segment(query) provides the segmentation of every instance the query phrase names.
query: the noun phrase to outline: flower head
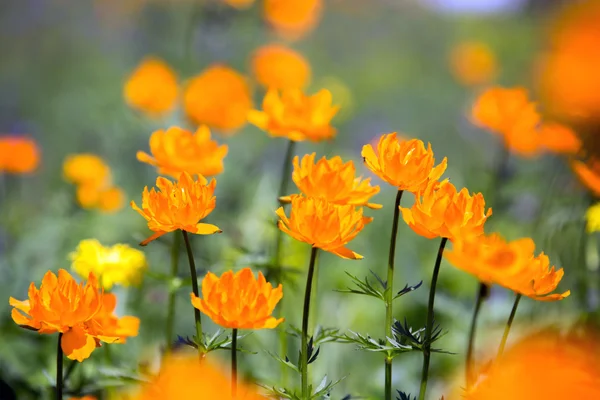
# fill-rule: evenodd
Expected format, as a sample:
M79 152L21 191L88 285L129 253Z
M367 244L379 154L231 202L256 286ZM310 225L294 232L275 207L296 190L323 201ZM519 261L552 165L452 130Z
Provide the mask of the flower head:
M362 256L345 247L348 242L355 238L365 225L371 222L372 218L364 217L362 209L352 205L338 205L330 203L325 199L305 197L298 195L292 195L290 217L286 216L284 209L280 207L276 212L280 219L278 225L281 230L297 240L310 244L314 247L330 252L340 257L348 259L362 259Z
M447 180L440 182L431 182L425 190L416 194L415 202L411 208L400 207L404 221L418 234L427 238L443 237L453 241L458 238L466 236L477 236L482 234L485 221L492 213L492 208L485 212L485 200L481 193L470 195L465 187L459 193L454 186Z
M97 278L91 273L87 282L78 284L66 270L60 269L57 275L50 271L45 274L39 290L31 283L28 294L28 300L20 301L11 297L9 303L13 307L12 318L15 323L21 326L28 327L42 334L62 333L61 348L68 358L80 361L87 358L96 347L100 346L100 342L113 343L121 343L128 337L137 335L139 320L134 317L126 317L118 318L113 314L116 303L116 297L112 294L106 294L99 290Z
M111 289L114 284L119 284L124 286L137 285L141 281L143 272L147 269L147 262L144 253L125 244L118 244L108 247L104 247L98 240L92 239L81 240L76 250L68 256L72 262L72 269L80 276L85 277L92 273L100 279L100 285L105 289Z
M204 124L212 128L228 132L232 132L243 126L246 122L247 113L252 107L251 91L245 77L241 75L236 71L224 65L213 65L200 74L192 78L186 85L183 100L186 114L193 122L199 125Z
M379 186L371 186L369 177L363 181L361 177L355 177L356 171L352 160L344 163L340 157L336 156L329 160L324 157L315 163L316 153L303 156L301 162L297 155L293 160L294 170L292 176L293 181L301 192L308 197L321 197L334 204L347 205L366 206L370 208L379 209L381 205L367 202L371 197L379 192ZM291 201L291 196L286 196L280 199L286 202Z
M216 141L212 140L209 128L203 125L197 129L196 133L177 127L172 127L166 130L155 131L150 138L150 149L152 156L139 150L136 156L138 160L157 167L159 174L167 175L177 178L183 171L193 175L213 176L223 172L223 160L229 150L227 145L220 146Z
M459 44L453 48L450 57L450 63L452 71L458 81L466 85L479 85L489 82L494 79L498 72L498 67L496 57L492 50L486 43L475 41L467 41Z
M329 124L340 108L332 105L331 93L324 89L311 96L306 96L299 90L282 91L281 97L277 90L269 90L263 101L263 111L252 110L248 115L249 122L267 132L273 137L284 137L294 141L310 140L316 142L333 138L337 131Z
M178 95L177 77L173 71L163 60L153 57L148 57L141 62L128 79L124 87L124 96L126 101L131 107L139 110L151 115L159 115L170 111L175 105Z
M156 185L159 190L153 188L149 191L145 186L142 196L142 204L141 208L132 200L131 207L146 219L149 229L156 233L144 241L140 245L145 245L168 232L179 230L201 235L220 233L220 229L214 225L199 222L212 212L216 204L216 198L213 194L217 183L214 179L208 184L204 178L200 176L197 180L193 180L189 174L184 172L176 183L162 177L156 178Z
M266 20L272 27L277 32L284 37L290 39L298 39L304 36L315 27L322 13L322 0L265 0L264 5L264 15Z
M212 321L224 328L233 329L271 329L277 327L284 319L277 319L271 316L274 309L283 296L283 292L281 283L277 288L273 288L271 284L267 282L261 272L258 273L258 279L255 278L250 268L245 268L234 274L231 270L218 277L209 271L202 281L202 299L191 293L191 301L193 306L211 318Z
M259 83L265 87L271 89L283 90L294 89L302 89L309 83L311 72L310 66L304 57L299 53L285 46L276 44L272 44L263 46L256 50L252 56L251 60L253 73Z
M36 142L32 139L24 137L11 136L0 137L0 174L4 173L17 174L26 174L34 172L38 167L40 163L40 152Z
M551 123L544 123L539 129L541 145L548 151L558 154L576 154L582 149L582 141L572 129L562 124L549 122Z
M600 231L600 203L596 203L588 208L586 212L586 217L587 223L586 228L588 233L591 233Z
M441 163L434 167L435 159L429 143L426 150L423 142L417 139L408 140L401 138L395 132L381 136L377 146L377 154L370 144L363 146L361 154L365 164L369 169L382 179L398 189L415 193L426 188L429 183L438 180L447 168L447 158L443 159Z

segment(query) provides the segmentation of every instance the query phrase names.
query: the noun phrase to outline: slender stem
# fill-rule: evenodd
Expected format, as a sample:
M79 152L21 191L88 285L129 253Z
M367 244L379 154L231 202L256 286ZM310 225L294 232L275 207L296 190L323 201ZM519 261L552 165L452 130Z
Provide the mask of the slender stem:
M57 355L56 360L57 364L56 379L56 400L62 400L63 398L63 353L61 345L62 337L62 332L58 334L57 351Z
M480 282L476 297L475 306L472 318L470 327L468 345L466 357L466 379L467 389L471 386L473 379L473 353L474 345L476 334L476 330L478 317L481 306L485 298L487 297L489 289L486 283Z
M232 396L233 400L235 400L237 395L237 349L238 329L232 329L231 355L231 386Z
M502 338L497 355L497 359L501 356L504 350L510 329L512 325L520 300L522 296L521 294L517 294L508 320Z
M308 392L308 348L308 328L310 304L312 284L318 248L313 247L311 250L311 254L305 291L302 323L301 346L301 352L300 350L301 358L300 362L301 372L301 391L303 400L308 399L310 396Z
M176 288L171 285L177 277L178 273L179 256L180 252L181 236L177 234L174 234L171 253L171 284L169 285L168 310L165 335L166 345L166 352L169 353L171 349L171 345L173 341L173 336L175 316L176 294Z
M400 210L399 209L403 192L402 190L398 190L396 196L394 208L394 212L390 242L386 284L385 293L385 305L386 309L385 330L385 335L392 338L393 310L393 295L394 269L396 242ZM392 400L392 364L393 359L390 354L386 353L385 356L385 400Z
M199 292L197 276L195 264L190 242L187 232L185 230L181 230L184 240L188 257L189 264L192 283L192 289L195 296L199 298ZM194 307L194 314L196 330L196 337L200 359L203 355L202 336L202 324L200 311Z
M75 360L72 360L67 369L64 375L63 380L63 386L67 386L67 384L68 380L75 369L75 368L81 363Z
M427 313L427 319L423 342L424 342L423 351L424 358L421 381L419 399L424 400L426 392L427 385L431 351L431 336L433 328L434 316L434 305L436 288L440 267L445 246L447 242L448 238L442 238L440 244L432 276Z

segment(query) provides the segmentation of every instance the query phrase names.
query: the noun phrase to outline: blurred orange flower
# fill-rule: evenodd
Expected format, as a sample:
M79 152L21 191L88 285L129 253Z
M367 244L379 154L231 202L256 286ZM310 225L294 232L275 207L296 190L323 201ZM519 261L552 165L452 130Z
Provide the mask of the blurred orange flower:
M578 160L573 160L571 163L571 167L578 178L582 184L588 188L595 196L600 197L600 161L594 158L592 158L586 162L588 163Z
M124 97L129 106L146 113L150 115L158 115L163 114L173 109L177 100L178 92L177 77L171 68L161 59L154 57L146 57L138 66L129 77L124 86Z
M225 3L233 7L240 9L242 9L250 7L254 2L254 0L221 0Z
M40 163L40 152L36 142L30 138L15 136L4 136L0 138L0 173L21 174L26 174L34 172L38 167Z
M21 326L30 328L42 334L62 333L61 346L63 351L67 357L81 362L89 356L95 348L100 346L100 342L113 343L122 343L130 336L136 336L140 320L134 317L126 317L118 318L113 315L116 302L113 294L105 294L100 291L96 277L91 273L86 284L78 284L66 270L60 269L57 277L51 270L45 274L39 290L31 283L28 294L28 300L20 301L10 297L9 303L13 307L12 318L15 323Z
M97 206L99 210L105 213L112 213L116 212L120 210L124 207L125 203L125 195L122 189L116 186L113 186L101 191L99 194Z
M241 75L236 71L224 65L212 65L188 82L185 88L183 100L186 114L193 122L199 125L206 124L211 128L215 128L227 132L231 132L243 126L246 122L247 113L252 107L251 91L245 77Z
M283 296L283 291L281 283L276 289L266 281L262 273L258 272L258 279L255 278L250 268L244 268L234 274L231 270L218 277L211 272L207 273L202 282L202 292L203 300L190 293L192 305L205 314L216 324L229 329L271 329L277 327L284 319L277 319L271 316L274 309Z
M561 300L570 295L570 290L560 294L551 294L556 288L565 273L562 269L556 270L554 266L550 268L548 257L542 253L538 257L534 256L535 245L532 239L525 238L507 242L497 234L466 237L453 242L453 249L444 251L444 255L448 261L456 267L474 275L481 281L490 284L497 284L536 300L545 301L552 301Z
M404 221L418 234L430 239L438 237L447 238L452 241L464 237L482 235L484 223L492 213L491 207L485 213L485 201L482 194L478 193L471 196L465 187L459 193L454 186L447 180L440 182L432 181L424 191L416 193L415 202L411 208L400 207Z
M321 0L264 0L264 16L266 20L272 27L277 32L282 36L288 39L299 39L315 28L321 16L323 5Z
M276 44L261 46L253 53L251 62L253 74L259 83L269 89L285 90L292 89L303 89L309 82L311 73L311 69L309 64L301 54L285 46Z
M554 153L575 154L579 152L582 146L582 142L576 133L570 128L564 125L557 123L544 123L540 128L540 139L543 146L548 150Z
M300 90L283 91L281 97L277 90L269 90L263 101L263 111L253 110L248 113L248 121L266 132L273 137L284 137L294 141L310 140L316 142L333 138L337 131L329 124L339 110L339 106L332 106L332 100L331 93L324 89L311 96L304 95Z
M216 204L216 198L213 194L217 183L214 179L208 184L205 178L200 175L196 181L189 174L184 172L176 183L162 177L156 178L156 185L159 191L153 188L149 191L145 186L142 196L142 208L138 207L134 200L130 203L133 209L145 218L148 223L148 228L156 233L141 243L143 246L169 232L177 230L181 230L196 234L207 235L222 232L217 226L199 222L212 212Z
M195 133L178 127L171 127L166 130L157 130L150 136L150 150L153 156L141 151L137 151L137 160L157 167L159 174L169 175L176 178L184 171L192 175L214 176L223 172L223 160L229 150L227 145L220 146L217 142L211 139L211 133L208 127L203 125L199 127Z
M495 55L491 48L485 43L477 41L467 41L458 44L452 50L450 56L450 63L452 72L458 81L466 85L478 85L487 83L493 80L496 76L498 72L497 60Z
M380 136L376 154L371 144L364 145L361 152L365 165L379 177L399 190L404 190L415 193L425 189L430 182L438 180L447 168L447 158L443 159L441 163L434 167L435 161L434 155L429 143L426 150L423 142L417 139L408 140L399 136L394 132Z
M278 225L281 230L295 239L332 253L342 258L351 259L362 259L362 256L345 247L348 242L355 238L365 225L371 222L372 218L364 217L362 208L351 205L338 205L330 203L325 199L319 198L304 197L300 195L292 195L290 217L286 216L284 208L280 207L276 212L280 219Z
M375 209L380 209L381 205L367 202L371 197L379 192L379 186L370 186L370 178L364 179L355 176L356 172L353 161L343 162L340 156L336 156L329 160L323 157L315 163L316 152L302 157L301 162L296 155L293 160L294 170L292 176L293 181L301 192L308 197L321 197L333 204L363 206ZM288 204L291 200L291 196L286 196L279 199Z

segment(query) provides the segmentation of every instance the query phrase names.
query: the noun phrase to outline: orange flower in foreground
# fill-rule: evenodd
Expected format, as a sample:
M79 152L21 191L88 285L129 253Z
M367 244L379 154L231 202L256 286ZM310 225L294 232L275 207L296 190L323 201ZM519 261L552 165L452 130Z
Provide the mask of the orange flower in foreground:
M284 208L280 207L276 212L280 219L278 225L281 230L297 240L310 244L314 247L330 252L342 258L351 259L362 259L363 257L345 247L348 242L355 238L365 225L371 222L372 218L364 217L362 208L349 205L338 205L330 203L325 199L304 197L300 195L292 195L290 217L286 216Z
M186 86L183 100L186 114L193 122L199 125L204 124L223 131L233 131L243 126L246 122L247 113L252 107L251 91L245 77L241 75L236 71L224 65L213 65L189 81Z
M224 328L233 329L271 329L277 327L284 319L277 319L271 316L274 309L283 296L283 291L281 283L276 289L266 281L262 273L258 272L258 279L255 278L250 268L245 268L234 274L231 270L218 277L211 272L207 273L202 282L202 292L203 300L190 293L192 305L205 314L215 323Z
M273 137L284 137L294 141L310 140L316 142L333 138L337 131L329 124L339 110L339 106L332 106L332 100L331 93L324 89L311 96L306 96L299 90L283 91L281 97L276 90L270 90L265 96L263 103L263 111L252 110L248 114L248 121L267 132Z
M543 147L554 153L575 154L579 152L582 146L581 140L573 130L564 125L556 123L544 123L540 129L540 137Z
M187 173L182 173L178 181L174 183L163 177L156 178L156 185L159 191L153 188L149 191L145 186L142 196L142 204L141 209L133 200L130 205L147 220L149 229L156 233L141 243L143 246L169 232L177 230L181 230L196 234L207 235L222 232L217 226L199 222L212 212L216 204L216 198L213 194L217 183L214 179L208 184L204 178L200 176L195 180Z
M376 154L371 144L363 146L361 154L365 164L369 169L382 179L400 190L405 190L413 193L425 189L430 182L438 180L447 168L447 158L443 159L441 163L434 167L435 159L429 143L426 150L424 143L417 139L408 140L401 138L394 132L380 137Z
M294 168L292 179L300 191L308 197L321 197L334 204L364 206L375 209L380 209L381 205L367 202L371 197L379 192L379 186L370 186L370 177L364 180L360 177L356 178L355 164L351 161L344 163L340 157L336 156L329 160L324 157L315 163L316 152L303 157L300 162L297 155L293 160ZM286 196L279 199L285 202L291 202L291 196Z
M0 174L4 173L17 174L26 174L34 172L38 167L40 163L40 152L36 142L32 139L24 137L11 136L0 137Z
M165 113L171 110L175 105L178 95L177 77L173 71L163 60L153 57L148 57L141 62L128 79L124 87L124 96L126 101L131 107L147 113L151 115L157 115Z
M166 130L155 131L150 138L150 150L153 156L141 151L137 151L137 160L157 167L159 174L169 175L176 178L184 171L192 175L214 176L223 172L223 160L229 150L227 145L220 146L216 141L212 140L210 131L207 126L200 126L195 133L178 127L172 127Z
M313 29L316 25L321 16L322 10L322 0L264 0L264 16L267 22L281 35L289 39L297 39L303 36Z
M552 301L561 300L570 295L570 290L560 294L551 294L556 288L565 273L562 269L557 270L549 265L549 259L543 253L536 257L534 256L535 244L529 237L508 242L497 234L468 237L454 241L452 251L445 251L444 255L452 265L474 275L480 280L488 284L497 284L536 300L545 301Z
M600 197L600 161L594 159L590 159L587 163L577 160L571 161L571 167L578 178L582 184L588 188L595 196Z
M118 318L113 314L117 299L111 294L106 294L100 291L96 277L91 273L86 284L78 284L66 270L60 269L57 276L52 272L46 272L39 290L31 283L28 294L28 300L20 301L11 297L9 303L13 307L12 314L13 321L21 326L30 328L42 334L62 333L61 346L63 351L68 358L81 361L89 357L93 350L100 346L100 342L113 343L123 343L128 337L137 335L139 320L134 317L126 317Z
M418 234L430 239L438 237L447 238L452 241L458 238L470 236L477 236L482 234L485 221L492 213L492 208L485 212L485 201L482 194L478 193L471 196L465 187L459 193L454 186L447 180L440 182L431 182L425 190L416 194L415 202L411 208L400 207L404 221Z
M288 89L302 89L309 83L311 72L310 66L304 57L299 53L285 46L276 44L262 46L256 50L252 56L251 64L253 73L259 83L269 89L287 90Z
M490 47L486 43L475 41L467 41L459 44L453 48L450 57L450 63L452 71L458 81L466 85L477 85L487 83L494 79L497 74L497 61L495 55Z

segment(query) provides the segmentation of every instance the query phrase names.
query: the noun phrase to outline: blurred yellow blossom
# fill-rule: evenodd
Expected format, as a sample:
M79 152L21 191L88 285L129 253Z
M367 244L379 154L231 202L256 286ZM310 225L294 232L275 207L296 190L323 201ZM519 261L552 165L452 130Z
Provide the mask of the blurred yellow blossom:
M587 233L591 233L600 231L600 203L596 203L588 208L586 213L587 227Z
M148 57L142 61L128 79L124 87L124 96L126 101L131 107L139 110L145 112L150 115L159 115L170 111L175 105L178 95L177 77L171 68L162 60L155 57Z

